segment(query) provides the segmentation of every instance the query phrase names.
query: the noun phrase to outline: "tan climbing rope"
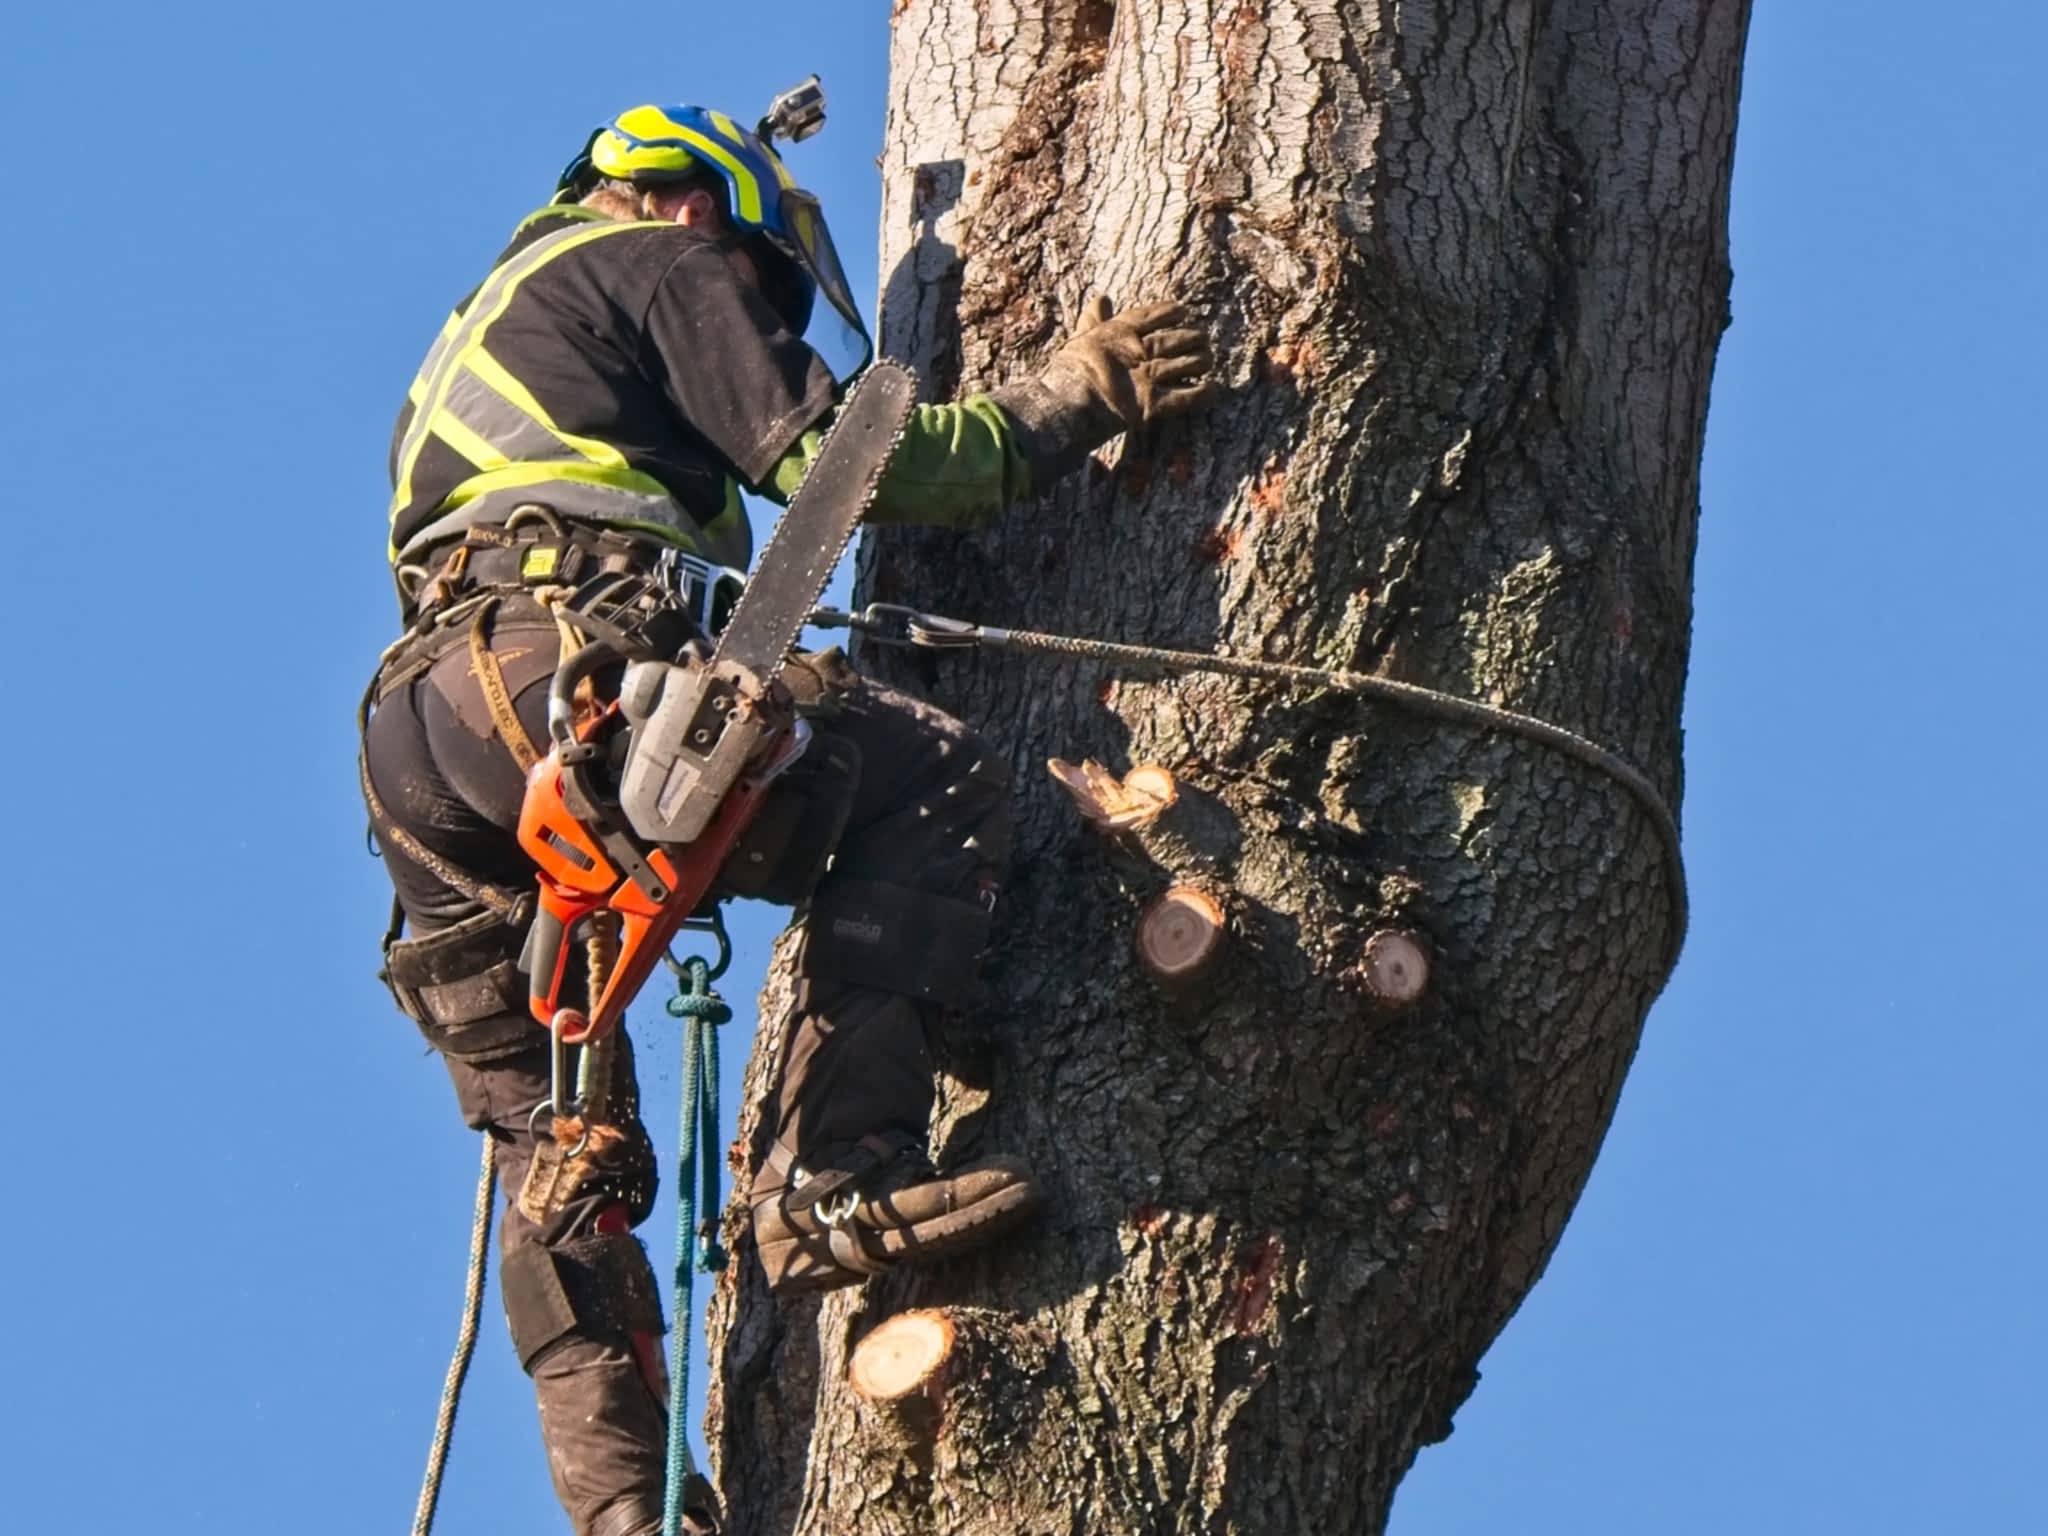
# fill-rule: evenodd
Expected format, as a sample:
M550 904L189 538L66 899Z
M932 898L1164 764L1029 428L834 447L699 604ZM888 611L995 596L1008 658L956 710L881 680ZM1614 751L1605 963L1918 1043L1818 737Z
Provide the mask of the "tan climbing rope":
M925 613L901 605L874 603L855 613L821 607L810 617L814 626L851 628L884 643L928 649L992 649L1078 660L1091 660L1174 673L1207 672L1354 693L1415 712L1531 739L1606 775L1624 787L1646 815L1662 844L1671 908L1666 974L1676 965L1688 926L1688 902L1679 829L1674 813L1646 775L1619 754L1575 732L1537 717L1482 701L1376 675L1235 656L984 626Z
M457 1344L445 1377L427 1469L416 1508L412 1536L429 1536L438 1504L461 1392L472 1360L479 1327L488 1262L488 1250L496 1190L495 1141L487 1131L482 1136L482 1161L476 1192L462 1317Z

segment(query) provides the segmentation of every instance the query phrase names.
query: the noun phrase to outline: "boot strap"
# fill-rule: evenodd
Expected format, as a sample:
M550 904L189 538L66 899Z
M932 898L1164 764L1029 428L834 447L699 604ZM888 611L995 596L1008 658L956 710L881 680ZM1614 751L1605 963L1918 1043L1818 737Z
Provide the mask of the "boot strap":
M870 1254L860 1241L855 1229L845 1225L829 1225L824 1233L833 1259L843 1268L865 1275L872 1276L884 1273L893 1267L895 1261Z
M861 1182L902 1155L905 1151L923 1146L921 1140L898 1130L864 1135L846 1155L835 1160L835 1166L813 1172L797 1162L792 1152L779 1139L774 1143L764 1164L764 1172L783 1178L784 1183L772 1187L788 1191L783 1197L785 1208L793 1212L809 1210L826 1197L850 1186L849 1193L857 1192Z

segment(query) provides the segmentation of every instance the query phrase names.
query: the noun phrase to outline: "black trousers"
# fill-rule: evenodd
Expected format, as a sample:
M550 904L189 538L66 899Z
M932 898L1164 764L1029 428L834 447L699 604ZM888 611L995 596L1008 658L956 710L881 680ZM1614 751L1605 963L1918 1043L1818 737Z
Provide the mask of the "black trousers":
M932 944L972 944L972 914L991 908L1009 855L1011 832L1006 771L961 722L907 695L864 680L834 651L800 659L814 746L785 782L789 795L844 795L844 826L816 888L798 910L799 928L827 926L821 914L883 908L912 934L863 964L834 961L843 941L807 933L805 1001L793 1023L777 1105L777 1136L806 1167L827 1167L863 1136L883 1131L924 1139L934 1089L927 1035L939 974L971 971L973 956L915 957L920 914L929 913ZM371 779L393 820L435 853L476 878L520 889L535 877L515 838L524 776L496 733L466 646L456 646L427 672L381 701L369 724L365 748ZM596 1324L579 1329L530 1362L556 1489L579 1536L636 1536L659 1527L665 1429L659 1361L647 1340ZM653 1155L639 1112L628 1042L613 1075L613 1111L628 1145L543 1224L509 1207L536 1149L528 1118L549 1093L546 1037L528 1021L510 1019L472 1034L490 1043L445 1059L465 1122L494 1136L509 1203L500 1231L501 1273L527 1245L553 1249L642 1218L652 1189ZM545 698L558 658L557 629L536 607L508 603L489 633L517 713L534 742L545 742ZM476 912L464 896L390 848L384 858L414 932L430 932ZM826 850L798 842L777 856L795 869L816 869ZM834 920L830 927L864 936L872 924Z

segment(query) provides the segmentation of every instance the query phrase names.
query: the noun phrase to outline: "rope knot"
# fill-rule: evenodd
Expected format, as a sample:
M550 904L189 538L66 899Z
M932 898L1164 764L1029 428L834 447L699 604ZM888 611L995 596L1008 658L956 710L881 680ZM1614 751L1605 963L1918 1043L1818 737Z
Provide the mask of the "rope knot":
M713 1025L727 1024L733 1016L731 1008L717 992L708 989L700 993L679 993L666 1000L665 1009L672 1017L700 1021Z

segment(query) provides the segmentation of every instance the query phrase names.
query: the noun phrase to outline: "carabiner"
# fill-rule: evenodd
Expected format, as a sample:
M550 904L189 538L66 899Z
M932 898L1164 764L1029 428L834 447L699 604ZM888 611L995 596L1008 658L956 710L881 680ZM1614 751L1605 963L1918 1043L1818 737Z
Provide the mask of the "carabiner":
M722 906L714 906L708 917L691 917L679 925L679 931L707 933L715 940L718 958L708 966L707 982L715 982L723 976L730 966L732 955L731 943L723 920ZM688 973L685 963L678 960L672 948L664 952L662 959L682 987L688 985Z
M914 645L929 649L966 649L978 647L984 640L984 627L970 622L927 613L915 613L906 620L908 636Z
M540 1126L543 1115L550 1119L583 1118L584 1129L574 1146L562 1150L567 1158L575 1158L587 1148L590 1138L590 1126L582 1100L574 1096L577 1074L570 1065L571 1052L577 1049L570 1042L571 1031L579 1026L587 1034L589 1022L579 1010L565 1008L557 1011L550 1025L550 1092L548 1098L536 1106L529 1118L529 1132L537 1137L541 1134Z

